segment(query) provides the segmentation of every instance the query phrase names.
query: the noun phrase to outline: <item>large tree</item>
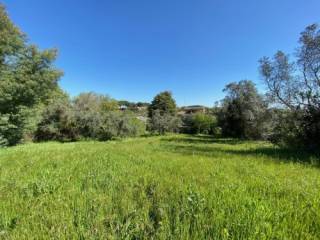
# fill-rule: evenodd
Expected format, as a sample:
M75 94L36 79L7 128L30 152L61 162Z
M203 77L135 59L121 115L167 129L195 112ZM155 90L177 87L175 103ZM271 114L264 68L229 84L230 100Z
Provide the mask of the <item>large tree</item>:
M151 103L148 108L148 114L151 118L155 111L159 111L160 115L168 114L172 116L174 116L176 113L176 105L175 101L172 96L172 93L168 91L164 91L156 95Z
M75 98L73 102L73 106L75 111L75 117L78 128L81 135L86 138L90 137L96 139L99 126L101 123L102 119L101 117L103 113L114 111L119 109L116 100L112 99L107 96L102 95L92 92L82 93Z
M299 46L296 52L296 57L295 61L290 61L289 56L279 50L272 59L265 57L260 60L260 71L268 89L268 93L272 100L282 108L289 109L285 115L288 121L281 121L290 123L289 134L287 129L282 136L287 140L287 144L296 143L310 147L315 148L320 146L320 30L318 24L314 24L309 26L301 33L299 41Z
M251 138L255 139L263 137L264 131L264 123L267 105L262 96L258 92L253 82L248 80L243 80L237 83L231 83L226 86L224 90L227 94L222 102L222 106L221 111L219 115L219 123L222 128L222 132L225 136L245 138Z
M163 134L167 132L177 132L181 124L180 119L176 117L176 105L175 101L172 96L171 92L167 91L164 91L155 96L148 108L149 121L148 125L148 129L152 132L156 132L160 134Z
M52 63L56 59L57 51L53 49L41 51L35 46L28 43L25 36L10 20L3 6L0 4L0 136L1 142L12 145L21 140L26 119L29 115L28 110L32 108L37 104L47 98L51 91L55 91L58 87L57 82L62 73L53 67Z

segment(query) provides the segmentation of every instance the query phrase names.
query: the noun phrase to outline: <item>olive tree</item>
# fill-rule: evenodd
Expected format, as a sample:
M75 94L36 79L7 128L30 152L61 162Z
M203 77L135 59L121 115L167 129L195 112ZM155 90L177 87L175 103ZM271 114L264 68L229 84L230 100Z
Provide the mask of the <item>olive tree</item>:
M318 24L311 24L301 33L299 41L299 46L296 52L296 59L292 62L288 55L279 50L272 58L264 57L260 60L260 71L268 90L268 94L271 100L281 108L287 109L287 114L280 116L287 119L281 123L287 122L292 124L286 126L288 134L277 134L276 142L285 142L289 145L293 144L312 148L316 148L320 146L320 30ZM282 127L277 126L277 130ZM288 135L292 137L287 138Z
M237 83L235 82L227 85L223 91L228 95L223 99L221 109L219 115L219 124L222 129L222 134L226 136L242 138L253 139L258 139L264 137L265 129L265 125L267 104L262 97L258 92L253 82L248 80L243 80Z

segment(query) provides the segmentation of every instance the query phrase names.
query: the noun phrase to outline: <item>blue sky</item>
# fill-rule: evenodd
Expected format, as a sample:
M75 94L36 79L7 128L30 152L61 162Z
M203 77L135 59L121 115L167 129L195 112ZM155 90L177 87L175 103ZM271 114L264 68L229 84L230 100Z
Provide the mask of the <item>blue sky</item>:
M59 49L59 55L56 65L66 73L60 82L61 87L73 96L85 91L93 91L111 96L117 99L126 99L132 101L151 101L154 95L163 90L171 90L179 105L202 104L211 106L224 96L222 90L227 83L244 79L250 79L256 82L262 92L263 88L258 71L258 59L265 55L269 56L279 49L292 53L296 47L299 34L307 25L315 22L320 23L320 0L314 0L240 0L127 0L7 0L1 1L5 4L11 18L28 36L31 42L42 48L55 47Z

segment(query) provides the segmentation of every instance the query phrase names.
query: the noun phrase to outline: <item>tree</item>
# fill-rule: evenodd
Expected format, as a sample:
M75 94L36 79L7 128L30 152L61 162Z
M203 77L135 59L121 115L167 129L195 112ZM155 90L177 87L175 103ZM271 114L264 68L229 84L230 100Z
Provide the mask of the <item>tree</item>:
M28 111L40 102L45 100L52 91L58 88L57 81L61 77L62 73L53 67L52 63L56 58L57 53L56 49L40 51L37 47L28 44L25 37L15 25L11 22L6 13L4 7L0 4L0 83L0 116L1 122L0 135L2 139L6 139L6 143L10 145L18 143L22 138L26 121L29 116Z
M176 105L175 101L172 96L172 94L168 91L164 91L155 96L148 108L148 116L151 118L153 115L155 111L159 111L159 113L161 116L167 114L174 116L176 113Z
M195 133L200 134L198 133L209 134L214 133L217 121L215 117L214 116L202 113L197 113L192 116L192 132Z
M176 117L176 104L173 98L171 93L167 91L164 91L155 96L148 108L148 114L149 118L148 129L152 132L156 132L160 134L164 134L166 132L177 132L181 124L180 123L180 119Z
M45 110L43 111L43 115L41 120L38 125L37 129L35 133L35 140L40 141L56 140L57 141L74 141L80 138L80 134L77 125L75 114L70 101L69 98L58 98L50 104L46 106Z
M290 110L290 114L281 115L282 118L286 116L287 120L280 122L292 122L292 119L287 119L295 115L294 122L289 126L295 126L289 128L291 139L295 139L295 141L287 141L283 139L288 139L285 134L278 136L278 142L287 142L288 145L294 142L301 146L303 145L312 148L316 148L320 146L320 67L320 32L318 24L312 24L305 29L300 35L299 44L296 54L296 61L290 61L289 56L279 50L272 59L264 56L260 61L260 71L268 90L268 94L273 102L278 104L280 107Z
M73 101L73 106L76 125L78 129L81 136L85 138L95 138L101 121L101 114L104 102L104 96L91 92L87 93L82 93L77 96Z
M154 133L163 134L167 132L178 132L180 128L181 124L181 119L176 116L171 115L168 113L163 113L162 114L160 110L154 110L152 116L149 120L148 125L148 130Z
M117 101L107 96L103 96L101 104L101 110L106 112L111 111L115 111L119 110L119 105Z
M97 135L99 140L109 140L116 137L134 137L142 135L145 133L146 127L145 123L140 120L133 114L129 112L114 111L112 112L103 113L100 125L98 126L99 130Z
M237 83L232 83L228 84L224 90L227 94L222 102L222 106L221 110L219 114L219 124L222 129L222 134L226 136L243 138L252 139L258 139L263 137L264 131L264 125L266 118L266 113L267 105L262 96L258 92L253 82L248 80L243 80Z

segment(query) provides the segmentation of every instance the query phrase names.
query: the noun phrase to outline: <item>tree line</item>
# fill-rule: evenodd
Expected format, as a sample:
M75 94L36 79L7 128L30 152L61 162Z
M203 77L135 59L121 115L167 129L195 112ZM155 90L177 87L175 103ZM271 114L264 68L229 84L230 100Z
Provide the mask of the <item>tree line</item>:
M9 19L4 7L0 6L0 146L13 145L28 141L46 141L50 140L67 141L74 141L82 139L108 140L117 137L139 136L148 133L163 134L169 132L191 133L195 134L202 133L216 136L268 140L283 146L298 147L310 149L316 149L320 147L320 30L317 24L310 25L300 34L299 45L291 61L290 56L279 50L273 57L262 57L259 62L259 71L267 89L265 94L259 93L254 83L248 79L228 84L224 90L226 94L225 98L204 113L186 114L178 114L178 108L172 94L168 91L162 92L155 96L151 103L132 103L126 100L118 101L107 96L91 92L82 93L72 99L59 87L58 82L63 73L53 65L57 55L57 49L41 50L27 40L27 36ZM119 106L125 106L124 112Z

